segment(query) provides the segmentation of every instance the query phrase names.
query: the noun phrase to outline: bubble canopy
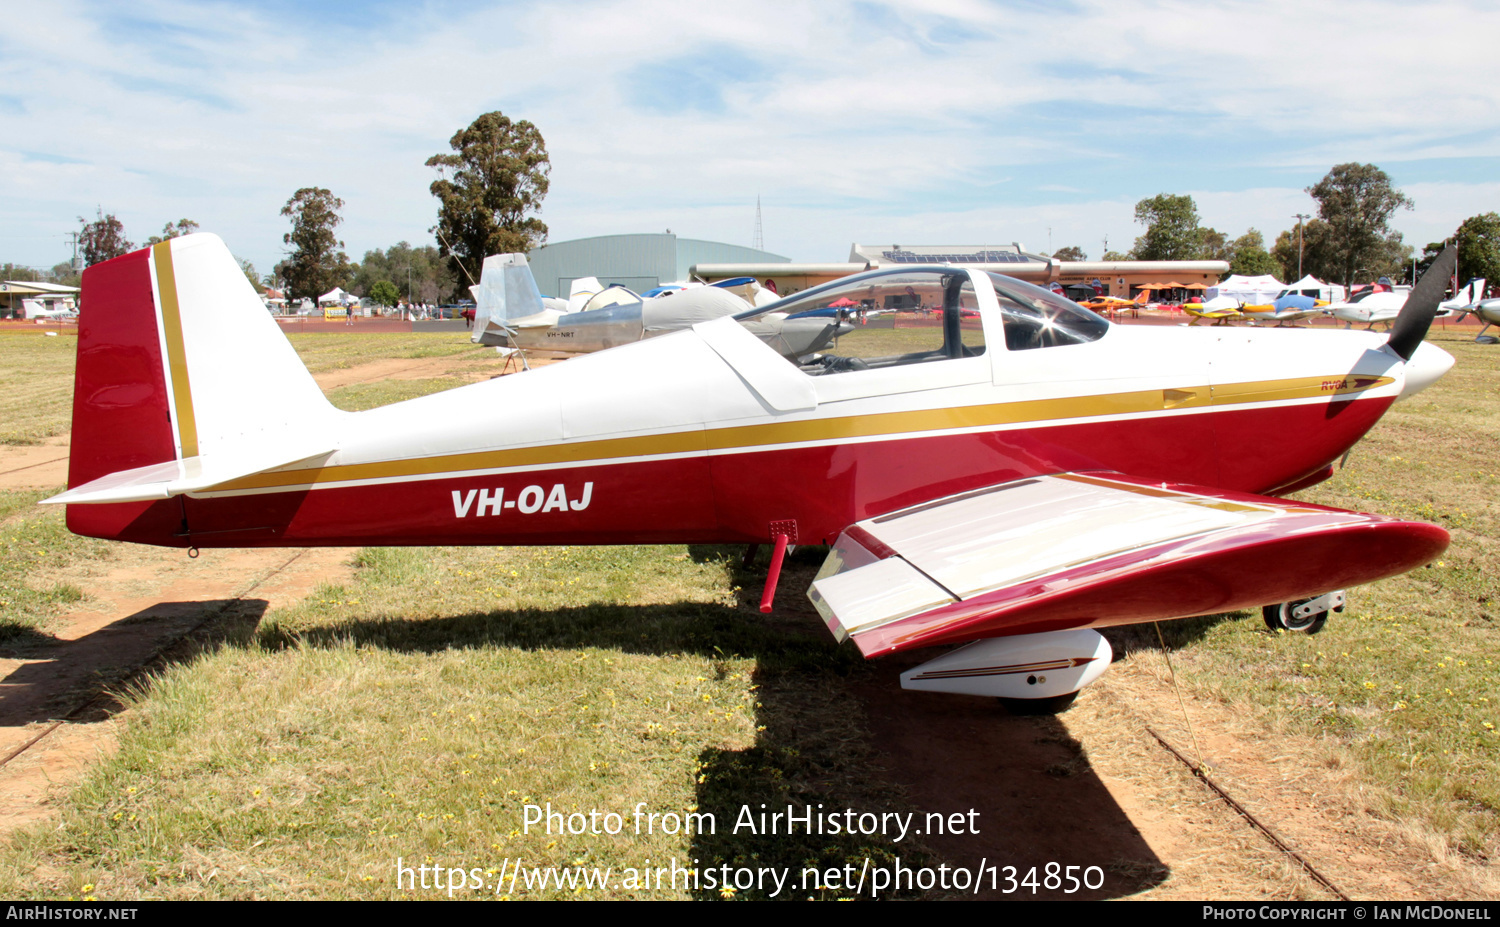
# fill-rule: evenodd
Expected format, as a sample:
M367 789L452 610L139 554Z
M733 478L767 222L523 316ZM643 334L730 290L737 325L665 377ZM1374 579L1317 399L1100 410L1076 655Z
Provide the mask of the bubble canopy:
M774 314L786 318L825 318L842 329L839 344L829 355L844 355L844 359L821 357L816 364L803 366L810 373L836 372L976 356L986 351L986 328L980 308L990 305L977 297L975 285L991 290L999 307L999 326L991 320L987 331L992 341L1003 332L1005 350L1014 351L1082 344L1097 340L1109 332L1110 323L1092 312L1045 289L1000 274L951 266L914 267L910 265L867 272L827 283L760 308L736 315L737 320L753 324ZM900 354L879 354L877 341L901 349Z

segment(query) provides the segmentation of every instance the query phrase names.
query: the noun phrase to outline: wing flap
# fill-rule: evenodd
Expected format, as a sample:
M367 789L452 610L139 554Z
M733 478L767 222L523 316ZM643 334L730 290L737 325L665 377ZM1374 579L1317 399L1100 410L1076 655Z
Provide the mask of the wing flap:
M990 637L1215 613L1291 599L1381 579L1428 562L1448 545L1447 532L1431 525L1194 486L1149 483L1125 477L1070 473L1016 481L950 497L859 522L842 533L808 594L836 637L853 639L865 655Z
M839 641L875 626L948 605L956 601L955 597L900 557L876 560L865 566L818 580L815 588L828 609L839 616L838 622L829 624Z

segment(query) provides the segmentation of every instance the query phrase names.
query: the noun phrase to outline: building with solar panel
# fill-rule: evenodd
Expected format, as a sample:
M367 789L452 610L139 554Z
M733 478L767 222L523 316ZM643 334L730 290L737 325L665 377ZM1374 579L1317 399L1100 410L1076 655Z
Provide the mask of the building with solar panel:
M1229 269L1224 261L1159 261L1061 262L1025 250L1021 243L973 245L852 245L847 262L798 262L778 254L739 245L679 237L670 233L610 235L551 243L531 251L527 257L534 277L543 295L566 297L575 278L595 277L605 284L619 283L639 293L667 283L695 279L710 282L739 277L753 277L785 296L868 269L901 265L947 264L976 267L1043 285L1080 286L1110 295L1132 299L1141 285L1164 282L1215 284Z

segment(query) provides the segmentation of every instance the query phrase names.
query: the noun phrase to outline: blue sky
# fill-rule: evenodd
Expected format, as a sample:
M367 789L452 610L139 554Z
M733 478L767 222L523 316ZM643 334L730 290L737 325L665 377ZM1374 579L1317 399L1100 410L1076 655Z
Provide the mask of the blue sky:
M1194 195L1204 222L1234 237L1255 226L1270 239L1316 205L1303 191L1339 162L1377 163L1416 204L1392 223L1420 248L1473 214L1500 209L1500 87L1487 75L1500 8L1470 3L1142 2L973 2L969 0L722 4L690 2L414 3L55 3L13 6L0 41L0 260L47 267L69 256L67 234L98 209L117 214L136 243L181 217L195 220L265 272L284 254L282 206L300 186L327 186L346 203L339 232L352 259L401 240L428 244L437 209L425 161L479 114L495 109L538 126L552 156L551 188L542 213L554 239L670 229L683 236L750 244L759 195L767 249L801 260L844 260L853 241L975 245L1019 240L1033 251L1078 244L1092 257L1132 244L1134 203L1162 192Z

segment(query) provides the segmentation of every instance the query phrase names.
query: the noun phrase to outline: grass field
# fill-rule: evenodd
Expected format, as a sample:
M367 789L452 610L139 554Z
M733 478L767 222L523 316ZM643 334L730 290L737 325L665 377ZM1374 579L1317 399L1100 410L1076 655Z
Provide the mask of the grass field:
M316 374L335 369L341 369L378 359L404 358L409 359L474 354L475 348L465 332L450 333L376 334L309 333L288 335L289 339L310 372Z
M0 491L0 646L13 651L46 632L49 620L61 609L82 599L83 594L77 585L65 582L37 581L33 575L42 572L54 574L81 560L108 556L109 546L104 542L78 537L67 531L61 509L38 507L36 502L52 493L45 491Z
M272 614L252 638L227 642L142 690L123 746L70 801L60 827L28 832L0 857L0 892L34 897L37 866L58 872L41 894L122 898L336 897L355 898L444 897L447 891L399 891L394 863L498 870L507 858L538 866L640 867L696 857L732 862L753 853L763 865L837 864L889 851L857 840L726 840L723 832L744 800L890 807L900 799L869 779L843 678L853 659L817 636L780 633L738 607L722 552L641 549L371 550L362 555L355 585L324 588L297 608ZM722 823L716 835L633 834L625 837L525 833L525 805L565 811L711 813ZM512 897L692 897L718 892L584 891L520 885Z
M467 381L451 377L441 377L410 380L390 380L356 384L327 391L328 398L334 406L344 411L360 411L455 388L464 385Z
M912 856L912 847L856 840L752 840L678 834L579 835L523 833L524 805L586 811L711 812L724 824L744 804L900 809L900 790L871 771L871 746L849 683L866 670L849 647L836 648L805 611L766 622L746 600L760 580L736 572L728 549L679 547L365 550L349 585L324 587L298 607L271 613L252 634L216 643L137 690L117 754L101 763L64 805L60 821L19 833L0 853L0 890L11 897L186 898L255 897L441 897L449 893L398 888L395 864L478 870L490 886L507 861L544 866L643 867L674 858L773 866ZM1191 691L1255 716L1266 729L1312 736L1325 760L1353 767L1372 808L1432 832L1469 859L1493 859L1500 845L1494 680L1500 657L1493 564L1500 538L1494 503L1500 350L1435 333L1459 364L1443 382L1391 412L1353 452L1348 469L1301 497L1317 502L1436 521L1453 532L1454 546L1432 567L1351 593L1350 608L1317 636L1271 635L1256 614L1217 616L1163 624L1179 677ZM575 890L553 886L499 891L514 897L721 897L718 891ZM442 379L365 385L339 404L366 407L443 386ZM326 363L348 364L403 340L368 335L365 348L312 342ZM67 366L27 345L11 367L67 381ZM822 553L805 548L779 599L795 599ZM24 584L34 552L1 564L0 582ZM1116 635L1127 650L1156 648L1148 627ZM58 542L42 519L32 551ZM14 526L29 499L3 500Z
M38 445L46 438L67 432L70 426L73 380L77 338L72 335L47 336L30 332L0 335L0 380L9 386L0 395L0 445Z

